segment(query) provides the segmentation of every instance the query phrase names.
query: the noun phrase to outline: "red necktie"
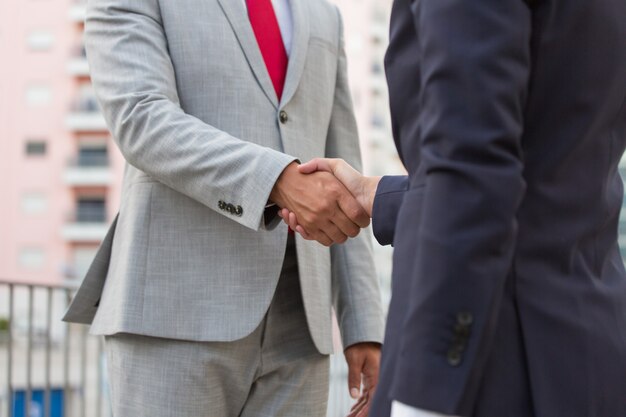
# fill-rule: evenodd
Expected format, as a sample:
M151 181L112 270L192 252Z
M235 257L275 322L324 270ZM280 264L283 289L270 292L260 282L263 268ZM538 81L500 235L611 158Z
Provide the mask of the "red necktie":
M250 22L267 69L279 100L281 99L286 77L288 66L288 58L275 12L272 5L271 0L246 0ZM293 230L289 227L289 234L294 235Z
M257 40L262 55L279 100L282 96L288 65L288 58L277 19L272 5L271 0L246 0L250 22Z

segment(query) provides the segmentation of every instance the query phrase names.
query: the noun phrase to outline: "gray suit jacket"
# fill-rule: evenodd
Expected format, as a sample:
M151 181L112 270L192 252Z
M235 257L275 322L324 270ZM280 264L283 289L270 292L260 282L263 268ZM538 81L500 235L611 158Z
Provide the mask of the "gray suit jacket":
M259 324L270 303L279 278L288 234L283 224L268 228L263 218L268 197L278 176L291 161L323 156L344 158L353 165L361 166L357 132L347 80L341 18L336 8L321 0L293 0L294 40L283 98L279 103L241 0L89 0L84 34L94 87L109 128L127 162L120 212L64 319L70 322L92 323L92 333L106 335L121 332L196 341L232 341L246 336ZM297 251L304 303L312 337L321 354L332 352L331 305L334 301L345 346L362 341L382 341L382 313L372 257L370 233L364 233L343 245L328 248L297 238Z

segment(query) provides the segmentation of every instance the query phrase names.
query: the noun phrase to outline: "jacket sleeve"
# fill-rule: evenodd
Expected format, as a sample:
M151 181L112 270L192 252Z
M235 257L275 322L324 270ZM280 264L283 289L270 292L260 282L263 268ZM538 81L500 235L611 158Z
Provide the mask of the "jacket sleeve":
M409 180L407 176L384 176L380 181L378 185L372 211L372 224L374 236L381 245L388 245L393 244L395 234L396 222L400 208L409 185Z
M511 272L517 232L516 214L525 193L521 144L531 62L531 11L523 0L419 0L411 9L417 34L415 53L420 55L420 97L419 128L415 137L402 139L419 141L426 175L418 229L402 233L415 233L415 258L409 270L412 288L407 298L409 302L401 330L400 350L391 393L392 399L411 406L449 414L466 416L471 414L484 369L493 341L505 284ZM409 203L410 192L405 197L404 205Z
M269 195L279 175L294 158L271 149L238 139L184 112L179 103L174 69L168 51L168 46L159 9L158 0L89 0L85 28L85 41L94 89L109 129L127 162L158 181L251 229L258 230L263 224L263 215ZM240 205L242 209L233 214L220 209L221 201Z
M333 302L339 323L344 348L360 342L375 342L382 343L384 324L380 290L373 259L371 230L367 228L356 237L340 245L333 245L331 249ZM334 105L327 139L326 158L342 158L358 170L362 169L359 141L351 96L347 76L347 67L343 37L343 28L340 27L338 66ZM341 15L339 21L341 26Z

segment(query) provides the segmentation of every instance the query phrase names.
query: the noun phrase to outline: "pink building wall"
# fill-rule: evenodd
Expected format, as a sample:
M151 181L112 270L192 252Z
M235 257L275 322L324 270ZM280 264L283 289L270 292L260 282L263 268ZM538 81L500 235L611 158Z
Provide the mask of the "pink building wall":
M0 49L4 64L0 65L0 180L0 278L57 282L67 279L66 273L74 262L73 255L76 247L94 247L98 241L78 243L63 236L62 232L75 209L75 198L78 193L89 192L88 188L69 185L64 179L70 159L75 158L78 140L81 135L71 131L67 125L70 106L75 98L79 85L88 82L88 78L68 73L68 65L81 41L82 24L70 18L75 3L71 0L39 1L7 0L0 3ZM122 167L116 152L111 152L113 179L110 185L103 187L100 192L106 194L110 212L118 205L118 193ZM25 212L22 206L26 195L33 193L43 196L45 200L45 209L35 214ZM48 145L44 156L27 156L25 152L26 140L41 139ZM43 255L43 264L28 267L19 262L28 248L40 250ZM30 92L31 95L49 95L49 99L33 97L31 101L42 101L31 105L26 95L33 86L45 87L49 92Z

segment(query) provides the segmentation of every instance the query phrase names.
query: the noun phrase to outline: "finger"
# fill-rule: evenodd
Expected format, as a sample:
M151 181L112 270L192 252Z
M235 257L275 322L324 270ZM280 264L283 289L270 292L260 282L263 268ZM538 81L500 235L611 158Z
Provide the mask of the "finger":
M367 392L364 393L364 394L360 396L358 400L356 401L352 407L351 406L350 412L352 412L361 408L362 408L363 404L368 400Z
M314 240L302 226L298 225L295 230L306 240Z
M359 187L361 183L363 176L360 172L343 160L338 159L330 164L332 169L332 174L344 184L348 188L350 192L354 195L359 192Z
M367 401L357 415L356 417L368 417L370 408L371 406L371 402Z
M375 391L378 383L380 372L380 350L375 350L372 354L368 355L364 365L363 374L363 381L364 389L368 391L372 396Z
M318 241L321 244L328 247L332 246L334 242L331 237L330 237L326 234L324 230L319 229L313 232L309 232L310 237L314 240Z
M294 213L286 211L288 212L287 216L285 216L289 219L284 221L289 225L290 229L297 232L306 240L314 240L310 234L298 223L296 214Z
M364 395L359 398L359 399L351 409L347 417L357 417L361 416L363 411L368 410L369 410L369 397L368 395Z
M357 399L360 393L361 381L362 360L352 360L349 364L348 383L350 395L353 399Z
M338 204L342 212L347 216L350 221L354 223L360 228L364 228L370 225L370 218L365 210L357 201L354 197L346 193L339 198Z
M292 212L291 211L288 215L288 223L291 229L295 231L297 229L298 223L296 214Z
M298 168L299 172L303 174L308 174L319 171L333 172L333 167L335 164L332 159L316 158L306 163L299 165Z
M289 227L288 216L289 211L285 209L278 211L278 214L282 219L284 223ZM286 212L288 214L285 214L285 210Z
M342 212L338 212L331 219L332 222L341 233L347 237L353 238L357 236L360 232L361 228L351 220ZM344 243L345 240L340 242L336 240L336 243Z
M330 220L323 225L322 229L325 234L332 240L332 243L340 244L345 243L348 239L348 235L342 231L334 221Z

